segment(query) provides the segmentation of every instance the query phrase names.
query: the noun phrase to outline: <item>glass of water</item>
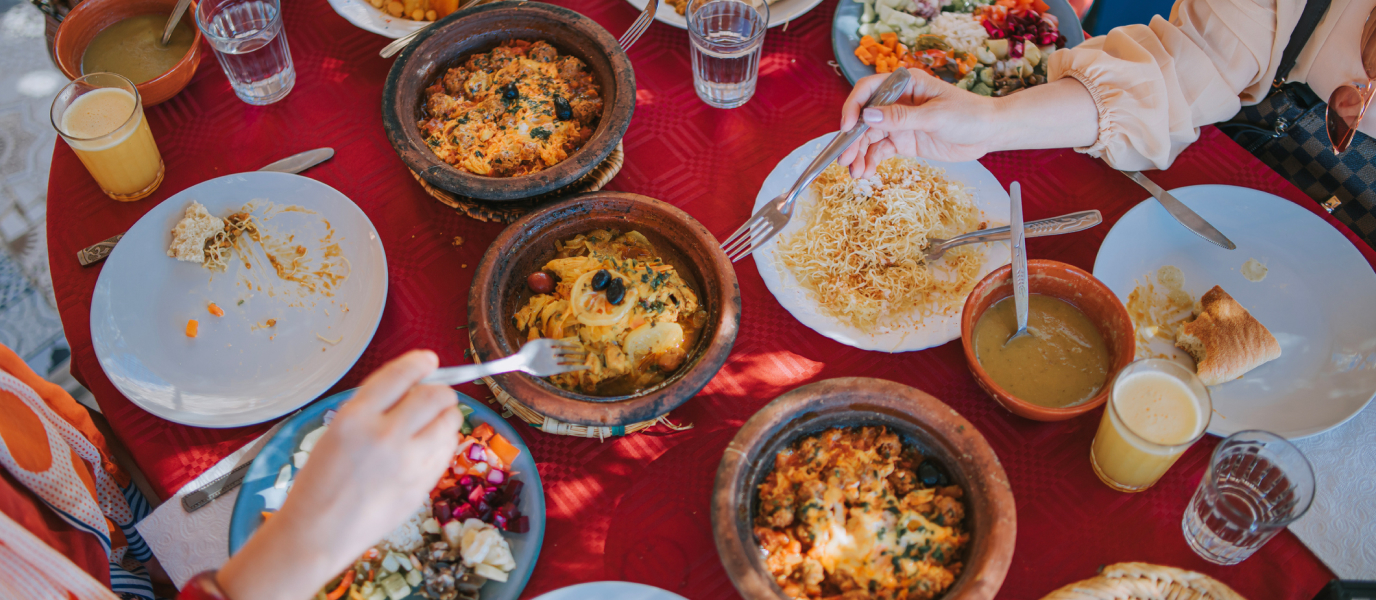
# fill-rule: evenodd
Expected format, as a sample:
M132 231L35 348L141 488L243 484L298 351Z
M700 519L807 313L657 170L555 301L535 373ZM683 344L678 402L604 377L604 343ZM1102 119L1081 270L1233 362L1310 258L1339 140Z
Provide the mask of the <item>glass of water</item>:
M761 50L769 20L769 8L766 0L758 0L758 6L749 0L691 0L686 9L695 90L700 98L709 105L719 108L734 108L745 104L755 93Z
M1305 514L1312 502L1315 490L1315 478L1310 464L1298 449L1283 438L1269 432L1252 430L1239 432L1225 439L1216 447L1207 470L1186 510L1182 524L1185 539L1194 551L1207 560L1222 565L1236 564L1246 559L1284 528Z
M265 105L279 101L291 91L296 77L283 26L279 0L200 0L196 10L197 24L203 35L210 43L237 96L248 104Z

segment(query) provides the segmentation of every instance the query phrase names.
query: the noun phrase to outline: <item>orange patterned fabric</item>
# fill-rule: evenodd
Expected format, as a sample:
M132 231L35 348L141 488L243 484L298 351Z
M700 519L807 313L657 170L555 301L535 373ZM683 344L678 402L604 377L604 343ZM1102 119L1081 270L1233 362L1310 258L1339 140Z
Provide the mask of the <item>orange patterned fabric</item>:
M142 563L152 557L133 525L147 513L147 502L130 484L129 476L112 461L108 445L84 408L59 387L41 379L11 350L0 345L0 443L0 468L72 529L86 533L107 555L110 570L96 575L108 575L109 588L44 543L43 539L57 532L47 528L31 532L21 521L33 527L32 511L16 511L15 516L0 512L0 590L5 598L114 598L111 588L127 597L153 598L152 589Z

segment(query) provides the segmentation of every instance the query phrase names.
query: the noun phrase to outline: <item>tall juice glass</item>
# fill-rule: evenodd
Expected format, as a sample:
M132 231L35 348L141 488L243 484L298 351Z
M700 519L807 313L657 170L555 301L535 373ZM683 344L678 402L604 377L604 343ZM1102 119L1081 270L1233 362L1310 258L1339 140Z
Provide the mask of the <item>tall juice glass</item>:
M1129 492L1143 491L1154 485L1186 450L1205 434L1212 411L1209 391L1189 369L1173 361L1157 359L1135 361L1115 377L1105 411L1091 449L1091 462L1097 476L1114 490Z
M296 76L285 34L279 0L201 0L196 6L196 21L205 39L210 42L235 94L244 102L255 105L267 105L285 98L294 86Z
M156 190L164 178L164 164L144 114L138 91L129 79L114 73L94 73L76 79L60 90L51 107L51 121L53 126L82 162L104 192L116 201L131 201L142 199Z

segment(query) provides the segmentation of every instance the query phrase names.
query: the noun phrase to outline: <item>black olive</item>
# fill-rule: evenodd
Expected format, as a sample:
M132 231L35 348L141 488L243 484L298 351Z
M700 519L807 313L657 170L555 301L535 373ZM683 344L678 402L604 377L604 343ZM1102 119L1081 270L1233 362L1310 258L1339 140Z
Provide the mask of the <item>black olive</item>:
M516 100L519 96L519 91L514 81L503 88L504 97L509 100Z
M554 96L555 114L558 120L565 121L572 119L573 115L572 109L567 100L560 96Z
M948 485L947 477L933 464L929 461L924 461L919 467L917 471L918 477L922 484L930 487L943 486Z
M626 289L624 280L619 278L615 278L607 285L606 294L607 301L614 305L619 305L624 299Z
M607 288L611 280L611 274L606 270L600 270L594 274L591 280L591 286L594 291L600 291Z

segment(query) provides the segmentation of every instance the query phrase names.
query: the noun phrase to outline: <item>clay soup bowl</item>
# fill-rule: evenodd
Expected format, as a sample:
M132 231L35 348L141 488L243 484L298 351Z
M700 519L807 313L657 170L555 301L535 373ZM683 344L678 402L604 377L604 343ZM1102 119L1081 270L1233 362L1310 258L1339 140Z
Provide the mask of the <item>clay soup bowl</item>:
M85 51L97 34L111 25L128 18L145 14L160 14L167 20L178 0L82 0L63 20L54 37L54 53L59 67L68 78L74 80L82 75L82 61ZM171 98L183 90L190 82L202 58L202 35L195 22L197 2L193 1L181 20L195 31L191 48L171 70L136 86L144 107L154 106Z
M1011 266L1006 266L994 271L977 283L967 298L961 318L961 340L967 363L978 384L1003 407L1017 415L1039 421L1055 421L1073 418L1099 407L1107 400L1112 382L1116 374L1134 360L1136 348L1134 327L1125 307L1108 287L1085 271L1071 265L1051 260L1028 260L1029 294L1045 294L1065 301L1081 311L1094 325L1103 338L1110 355L1110 368L1103 388L1091 399L1076 405L1060 408L1044 407L1018 398L997 384L978 363L973 344L973 331L980 318L989 307L1012 295Z

